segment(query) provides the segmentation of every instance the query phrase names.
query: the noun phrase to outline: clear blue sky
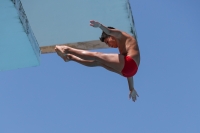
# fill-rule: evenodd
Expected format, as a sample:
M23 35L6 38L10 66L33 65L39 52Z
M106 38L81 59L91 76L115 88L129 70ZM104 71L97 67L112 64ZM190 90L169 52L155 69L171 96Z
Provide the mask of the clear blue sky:
M199 102L200 86L200 62L199 58L200 42L199 38L200 32L200 28L199 24L200 18L200 1L196 0L170 0L166 1L150 0L131 0L131 3L137 31L139 44L141 52L141 64L138 72L135 78L135 86L140 96L135 103L128 99L128 85L126 79L114 73L109 72L100 67L94 68L88 68L73 62L64 63L56 54L41 55L41 65L37 67L1 72L0 77L0 133L85 133L200 133L200 106ZM117 49L107 49L105 50L97 50L103 52L117 52Z

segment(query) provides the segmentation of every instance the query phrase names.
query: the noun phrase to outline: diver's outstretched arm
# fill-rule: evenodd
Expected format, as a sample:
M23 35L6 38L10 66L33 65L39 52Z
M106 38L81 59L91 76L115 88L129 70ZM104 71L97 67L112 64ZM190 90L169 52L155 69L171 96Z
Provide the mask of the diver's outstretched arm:
M122 34L122 31L115 29L111 29L96 21L92 20L90 22L90 26L92 26L98 28L98 27L108 35L109 35L113 36L117 38L121 38Z
M134 84L133 77L128 77L127 79L129 87L130 93L129 94L129 98L133 98L131 99L135 102L137 98L138 96L139 98L139 96L134 88Z

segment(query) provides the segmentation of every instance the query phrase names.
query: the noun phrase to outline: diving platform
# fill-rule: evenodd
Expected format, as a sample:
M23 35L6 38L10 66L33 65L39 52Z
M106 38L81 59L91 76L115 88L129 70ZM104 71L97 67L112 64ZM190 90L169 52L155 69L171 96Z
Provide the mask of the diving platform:
M44 1L38 0L1 0L0 3L0 19L1 21L0 28L4 30L0 31L1 38L0 41L0 47L1 51L0 58L0 71L22 68L28 67L37 66L41 63L40 58L41 54L55 53L54 49L55 45L65 45L76 48L80 49L89 50L97 49L108 48L108 46L100 41L99 38L102 32L99 28L94 28L90 26L90 20L94 20L99 22L107 26L111 26L128 33L137 38L136 33L130 2L129 0L84 0L42 0Z

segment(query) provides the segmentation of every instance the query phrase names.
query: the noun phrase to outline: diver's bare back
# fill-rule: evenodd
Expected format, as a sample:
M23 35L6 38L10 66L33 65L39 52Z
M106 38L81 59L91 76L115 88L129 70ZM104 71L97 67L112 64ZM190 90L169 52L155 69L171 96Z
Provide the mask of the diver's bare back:
M120 54L124 55L128 55L128 56L132 57L132 60L133 58L139 67L140 61L140 53L138 45L136 39L130 35L124 32L122 32L122 37L119 39L117 41L119 45L118 46Z

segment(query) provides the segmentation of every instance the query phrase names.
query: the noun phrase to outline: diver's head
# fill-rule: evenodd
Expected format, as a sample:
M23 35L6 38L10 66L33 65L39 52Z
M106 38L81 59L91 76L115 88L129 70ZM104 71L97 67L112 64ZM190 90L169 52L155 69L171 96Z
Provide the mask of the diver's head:
M114 37L110 35L108 35L104 32L102 32L102 34L100 38L101 41L106 43L109 47L117 48L118 47L117 44L115 37ZM111 29L115 29L116 28L110 27L107 28Z

